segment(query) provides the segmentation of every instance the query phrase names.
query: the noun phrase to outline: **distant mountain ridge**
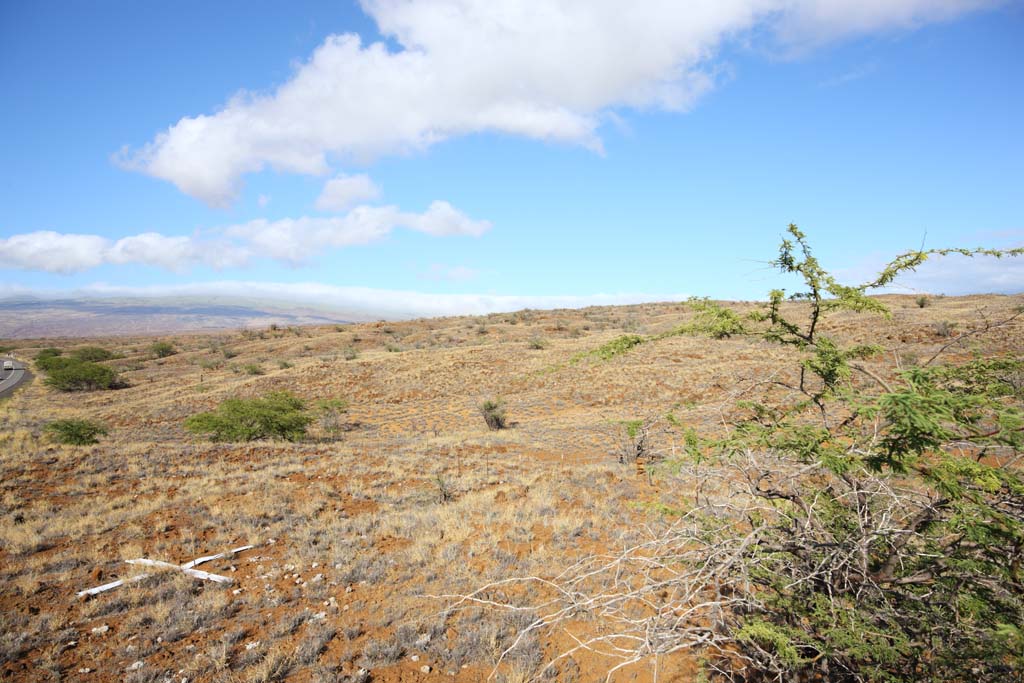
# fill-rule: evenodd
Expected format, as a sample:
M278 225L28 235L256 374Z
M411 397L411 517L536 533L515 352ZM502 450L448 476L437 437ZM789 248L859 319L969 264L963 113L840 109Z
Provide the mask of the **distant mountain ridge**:
M31 296L0 297L0 338L76 337L175 333L263 326L271 324L294 325L341 324L374 319L366 314L285 302L223 297L122 297L110 298L64 297L51 299Z

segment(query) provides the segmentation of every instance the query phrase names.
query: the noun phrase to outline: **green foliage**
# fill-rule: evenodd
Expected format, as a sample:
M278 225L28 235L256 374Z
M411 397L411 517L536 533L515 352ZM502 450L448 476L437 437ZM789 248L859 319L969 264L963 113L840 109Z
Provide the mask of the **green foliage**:
M118 357L114 353L104 348L95 346L86 346L74 350L70 353L70 357L85 362L102 362Z
M726 437L703 442L694 435L683 439L727 463L746 453L771 453L782 460L777 476L762 466L748 474L755 494L771 504L763 513L749 516L745 532L758 536L747 552L752 584L749 604L759 607L739 618L731 632L739 649L756 667L744 679L872 681L948 680L1001 681L1019 675L1024 658L1020 626L1024 619L1024 478L1015 462L1024 450L1024 360L1017 357L977 359L961 364L933 364L936 358L880 376L858 362L879 354L875 345L846 345L820 332L822 319L838 310L889 316L883 303L867 295L938 254L1017 256L1024 250L956 249L906 252L885 267L873 280L856 286L842 285L818 263L800 229L792 225L773 265L802 281L794 295L776 289L748 320L706 299L690 303L698 315L684 331L719 338L740 334L755 336L794 350L799 382L778 385L790 388L792 398L769 405L751 401L740 406L746 411ZM799 319L782 306L787 302L804 302Z
M688 307L695 313L694 319L690 324L681 326L669 334L697 334L709 336L716 339L724 339L734 336L746 334L748 329L738 314L731 310L721 306L709 299L693 297L687 303Z
M350 346L344 349L342 353L344 359L348 361L358 359L358 351L354 347Z
M172 343L165 341L159 341L154 343L150 347L150 351L156 358L165 358L178 353L175 347Z
M34 359L36 366L41 370L46 371L53 358L61 357L64 353L61 349L53 347L48 347L40 350L37 354Z
M645 343L648 339L638 335L628 334L619 337L593 350L579 354L573 357L572 362L574 363L589 357L603 361L607 361L617 356L627 353L635 347Z
M915 302L918 307L923 309L931 304L929 297L923 295L916 297Z
M532 350L542 350L548 348L548 343L543 339L539 337L533 337L528 341L527 347Z
M117 388L120 384L117 374L113 369L106 366L80 360L72 357L47 355L41 359L37 357L36 366L47 373L46 384L58 390L67 392L100 390Z
M271 393L262 398L246 399L229 399L223 402L213 411L198 414L188 418L185 423L185 428L194 433L206 435L213 441L240 442L261 439L278 439L297 441L305 437L307 427L314 419L305 412L305 402L289 393L284 391Z
M242 366L242 372L248 375L253 375L255 376L264 375L265 373L264 369L259 364L255 363L250 363Z
M106 427L98 422L82 419L62 419L51 422L44 426L44 431L51 435L58 443L69 445L88 445L98 443L98 437L108 434Z
M507 420L504 401L500 399L489 399L480 404L479 409L489 429L494 430L498 430L506 428L507 424Z

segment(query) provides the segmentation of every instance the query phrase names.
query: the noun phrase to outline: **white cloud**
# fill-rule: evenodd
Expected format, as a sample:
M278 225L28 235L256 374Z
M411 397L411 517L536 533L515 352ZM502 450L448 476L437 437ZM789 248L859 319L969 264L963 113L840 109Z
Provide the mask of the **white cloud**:
M257 300L267 305L277 302L304 304L340 311L352 320L385 318L394 319L456 315L471 315L520 310L526 308L540 309L573 308L601 305L620 305L664 301L680 301L688 298L683 294L607 293L578 296L530 296L474 294L433 294L415 291L333 286L317 283L274 283L231 280L222 281L141 287L124 287L98 284L74 290L43 291L12 288L7 291L0 284L0 296L24 296L29 294L45 298L90 297L208 297Z
M999 294L1015 294L1024 292L1024 257L1011 257L997 258L989 256L966 257L961 255L932 256L916 270L903 273L892 284L880 291L884 293L925 293L955 295L992 293ZM873 280L889 261L878 254L876 254L851 267L835 269L835 273L844 284L858 284ZM994 248L1007 249L1021 247L1024 243L1004 245Z
M51 231L38 231L0 239L0 269L33 270L64 274L79 272L107 264L143 264L180 272L193 265L205 264L219 269L243 264L250 258L246 247L201 239L194 236L166 236L152 231L114 241L98 235L64 234Z
M123 150L118 160L126 166L172 182L184 192L217 206L229 203L239 190L241 176L268 167L291 173L327 174L335 161L368 160L383 153L419 150L452 137L490 130L601 149L598 126L614 109L624 107L684 111L713 86L717 52L729 41L768 36L773 47L795 52L858 34L913 28L998 4L1000 0L641 0L624 5L620 0L562 0L540 3L517 0L362 0L362 5L384 34L401 46L394 51L381 42L364 45L357 34L330 35L282 86L270 93L239 93L214 114L182 118L139 150Z
M381 192L379 187L365 174L346 176L342 175L328 181L316 201L316 209L323 211L342 211L358 203L374 200L380 197Z
M260 194L257 199L257 203L260 208L265 208L270 202L270 196L265 194Z
M931 257L915 272L906 274L898 279L893 291L908 291L955 295L978 293L1001 293L1008 294L1024 292L1024 257L1008 257L1000 259L988 256L968 258L961 256Z
M382 239L397 228L402 227L436 236L480 236L491 227L489 221L474 221L445 201L433 201L425 213L419 214L404 212L393 206L360 206L341 217L306 217L273 221L259 220L226 228L223 232L229 237L239 239L250 245L255 252L294 265L300 265L327 248L339 248L369 243Z
M437 236L480 236L492 227L489 221L473 220L444 201L433 201L424 213L405 212L394 206L359 206L343 216L287 218L273 221L263 219L207 231L208 235L171 236L149 232L114 240L96 235L65 234L49 231L32 232L0 239L0 269L36 270L64 274L83 271L103 265L141 264L181 272L199 264L219 269L244 266L253 258L270 258L292 265L301 265L327 249L366 244L382 239L399 227Z
M96 235L64 234L51 231L38 231L0 239L0 267L27 270L41 270L58 273L69 273L88 269L101 265L104 261L105 254L110 245L109 240Z

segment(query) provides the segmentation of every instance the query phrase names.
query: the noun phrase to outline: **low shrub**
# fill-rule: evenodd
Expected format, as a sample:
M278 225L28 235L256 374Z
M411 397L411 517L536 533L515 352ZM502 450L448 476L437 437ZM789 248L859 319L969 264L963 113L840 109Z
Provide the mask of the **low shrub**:
M305 437L307 427L314 419L305 412L305 403L287 391L269 393L264 398L224 400L214 411L196 414L185 421L185 428L194 433L206 435L213 441L250 441L269 438L297 441Z
M63 419L51 422L44 426L44 431L51 435L58 443L69 445L88 445L98 443L98 437L108 434L106 427L98 422L82 419Z
M175 347L172 343L164 341L154 342L150 347L150 350L153 355L158 358L165 358L175 354L177 351Z
M534 337L529 340L528 345L527 345L529 349L534 350L542 350L547 348L548 344L545 340L539 337Z
M490 399L483 402L479 407L481 413L489 429L494 430L499 430L507 427L507 420L504 402L500 399Z
M37 359L36 365L48 374L45 384L61 391L69 392L80 391L88 391L117 388L120 383L116 372L111 368L91 362L82 361L74 358L61 356L54 356L41 361Z
M74 350L69 354L71 358L86 362L100 362L110 360L116 357L116 354L104 348L96 346L86 346Z

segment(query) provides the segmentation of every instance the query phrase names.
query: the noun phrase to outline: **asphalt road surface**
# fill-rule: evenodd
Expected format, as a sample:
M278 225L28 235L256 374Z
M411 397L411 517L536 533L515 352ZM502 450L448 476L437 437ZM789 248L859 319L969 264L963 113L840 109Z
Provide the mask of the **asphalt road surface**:
M0 399L12 393L18 386L32 378L32 376L26 368L25 364L19 361L14 361L15 370L4 370L0 369ZM0 357L0 367L2 367L2 362L11 359L4 357Z

